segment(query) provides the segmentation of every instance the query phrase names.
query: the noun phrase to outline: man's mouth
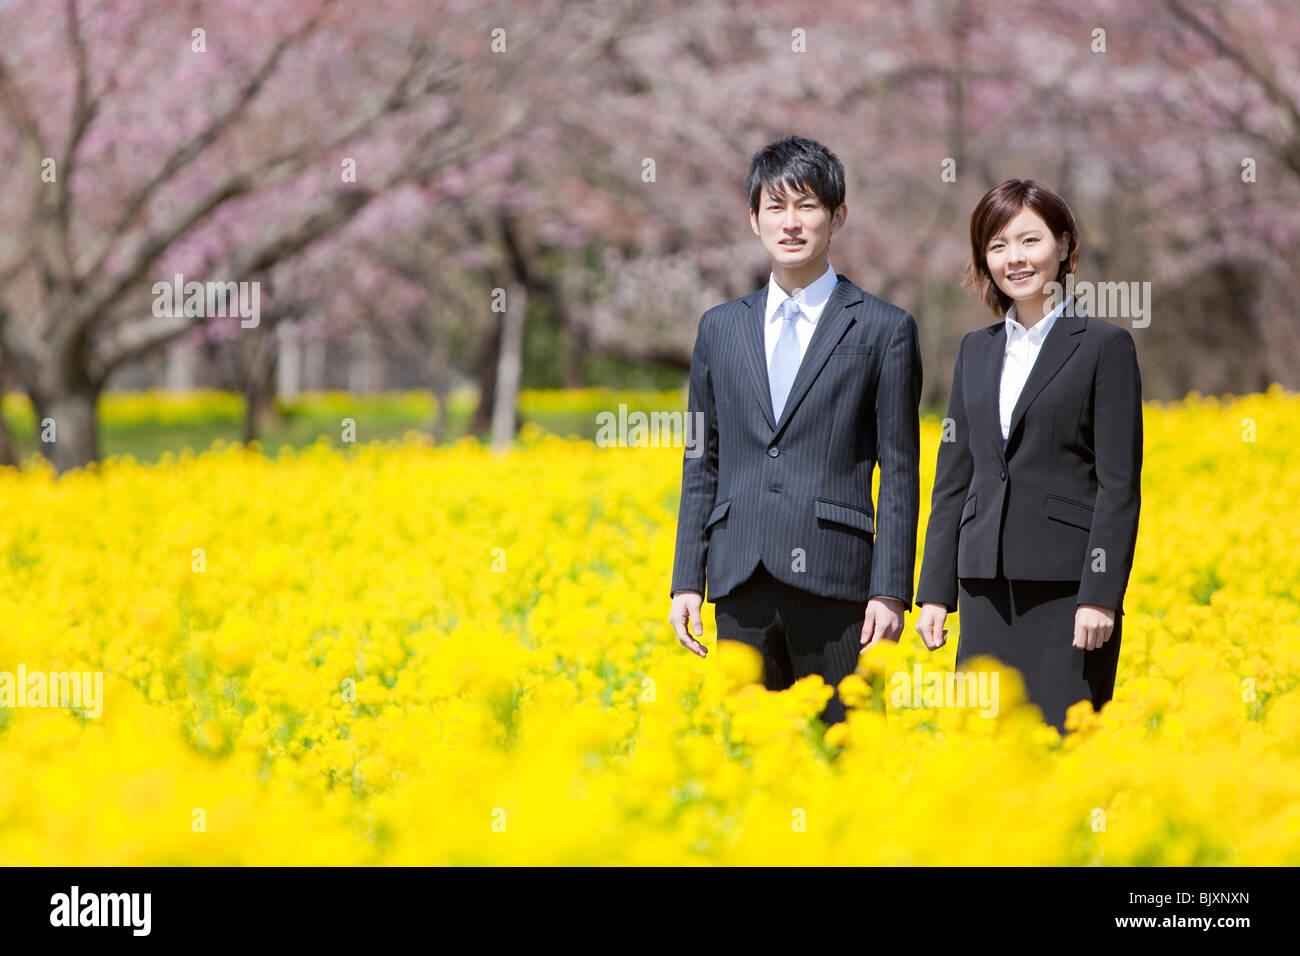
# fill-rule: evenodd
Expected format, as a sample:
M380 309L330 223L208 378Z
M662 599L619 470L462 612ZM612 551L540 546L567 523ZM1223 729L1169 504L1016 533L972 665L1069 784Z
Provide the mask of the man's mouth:
M795 248L806 244L806 241L801 239L788 239L781 241L780 245L790 248Z

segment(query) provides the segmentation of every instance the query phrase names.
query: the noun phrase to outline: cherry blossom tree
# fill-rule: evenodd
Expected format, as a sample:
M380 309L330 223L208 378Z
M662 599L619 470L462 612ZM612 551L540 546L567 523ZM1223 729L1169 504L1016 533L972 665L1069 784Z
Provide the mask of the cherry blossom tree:
M53 435L46 452L59 471L91 462L97 457L96 399L112 371L213 319L211 315L156 314L154 284L179 274L202 282L251 283L319 241L337 242L361 211L374 204L437 202L438 175L510 141L523 121L546 108L558 91L534 75L567 77L600 47L602 6L569 14L559 2L540 3L523 10L484 8L459 1L381 0L360 17L353 6L331 0L241 0L183 5L105 0L95 6L68 0L59 8L36 0L0 6L0 157L14 173L0 206L0 350Z

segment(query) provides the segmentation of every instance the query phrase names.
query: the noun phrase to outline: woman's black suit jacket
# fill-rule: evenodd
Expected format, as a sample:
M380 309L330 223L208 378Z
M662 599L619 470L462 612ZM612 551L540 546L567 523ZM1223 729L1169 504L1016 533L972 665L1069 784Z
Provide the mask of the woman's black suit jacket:
M1130 331L1084 314L1060 314L1046 337L1014 410L1005 452L1000 426L999 393L1006 336L1005 321L968 334L960 345L938 458L916 604L937 603L956 611L958 578L1001 578L1013 580L1071 580L1079 582L1077 603L1109 607L1120 613L1132 565L1139 517L1142 446L1141 380Z

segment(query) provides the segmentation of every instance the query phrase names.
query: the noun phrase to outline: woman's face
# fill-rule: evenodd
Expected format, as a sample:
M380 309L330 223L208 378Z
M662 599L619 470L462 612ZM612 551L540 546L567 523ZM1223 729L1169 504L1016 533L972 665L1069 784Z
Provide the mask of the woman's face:
M1068 256L1068 234L1063 234L1060 240L1053 237L1045 221L1028 206L1023 206L1017 215L990 240L985 250L987 267L995 283L1002 292L1016 302L1036 302L1046 296L1045 285L1056 280L1060 264Z

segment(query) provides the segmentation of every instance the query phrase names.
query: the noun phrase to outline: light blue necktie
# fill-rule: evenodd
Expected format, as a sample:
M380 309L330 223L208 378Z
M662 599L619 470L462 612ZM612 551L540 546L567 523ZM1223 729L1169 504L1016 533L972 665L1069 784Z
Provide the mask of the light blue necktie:
M776 420L780 418L801 361L800 347L796 331L796 323L800 310L794 297L789 297L781 306L784 317L783 325L773 353L769 370L769 380L773 410Z

